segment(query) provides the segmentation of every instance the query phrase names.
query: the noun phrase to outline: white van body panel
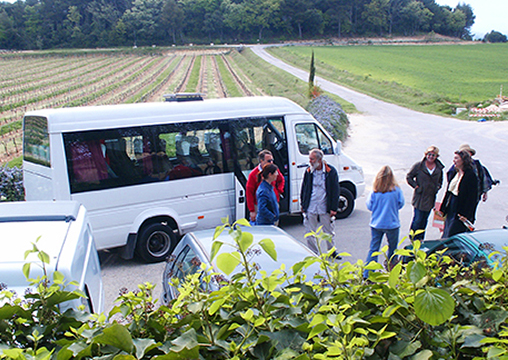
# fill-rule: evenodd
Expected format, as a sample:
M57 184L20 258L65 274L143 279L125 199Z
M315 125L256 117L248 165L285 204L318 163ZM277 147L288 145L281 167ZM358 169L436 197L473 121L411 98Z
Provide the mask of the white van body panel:
M239 181L238 172L230 167L229 172L218 173L211 176L200 176L94 190L89 190L71 193L71 185L64 137L68 135L159 126L178 126L191 125L200 122L219 122L233 124L236 119L244 121L251 119L281 119L283 123L282 135L286 137L283 143L287 145L287 163L278 163L286 171L289 202L288 213L300 213L299 194L303 174L309 157L299 153L294 126L300 122L317 124L336 147L335 143L311 115L298 105L287 99L274 97L250 97L181 102L168 102L51 109L28 112L25 116L46 118L51 160L49 167L25 160L23 165L26 200L75 200L84 205L88 211L98 249L103 249L124 246L133 235L135 239L142 226L152 219L164 218L171 222L173 228L181 235L190 231L212 228L221 224L221 219L227 216L231 222L245 215L245 184ZM362 169L346 156L331 153L326 155L325 160L338 169L340 181L352 181L356 197L362 194L364 187ZM240 172L245 179L250 171L245 168ZM232 135L226 132L220 135L224 137Z

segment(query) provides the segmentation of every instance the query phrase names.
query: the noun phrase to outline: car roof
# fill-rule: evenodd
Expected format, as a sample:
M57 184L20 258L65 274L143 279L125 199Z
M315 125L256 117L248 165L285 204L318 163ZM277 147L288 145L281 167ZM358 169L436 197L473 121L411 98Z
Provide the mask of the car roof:
M56 202L52 201L32 201L28 202L4 202L0 204L0 222L15 222L38 221L72 221L76 219L79 212L80 203L73 201L60 201Z
M315 254L306 246L280 228L273 226L255 226L251 227L242 227L242 231L250 233L253 235L255 243L267 238L274 242L277 255L277 261L275 261L263 251L259 254L253 256L252 261L259 265L260 269L265 271L269 274L275 270L280 268L281 263L286 265L286 271L290 271L291 266L309 256L315 256ZM208 256L208 261L210 256L215 229L192 232L187 235L197 240L204 253ZM216 240L222 241L226 243L233 243L233 240L226 229ZM233 248L223 244L219 253L232 252ZM312 267L312 269L306 272L307 276L313 276L319 269ZM239 266L235 269L234 273L241 271L241 267ZM213 264L217 269L215 258Z
M53 202L49 201L34 202L0 203L0 233L2 234L0 242L2 249L0 253L0 277L2 282L6 284L8 289L14 289L18 291L26 288L27 283L22 271L23 263L30 262L40 264L37 254L30 254L25 260L25 252L33 249L33 244L36 243L37 248L47 253L51 263L45 266L49 273L56 268L61 250L72 222L77 218L80 207L79 203L72 201ZM38 265L32 267L31 277L36 277L39 269Z

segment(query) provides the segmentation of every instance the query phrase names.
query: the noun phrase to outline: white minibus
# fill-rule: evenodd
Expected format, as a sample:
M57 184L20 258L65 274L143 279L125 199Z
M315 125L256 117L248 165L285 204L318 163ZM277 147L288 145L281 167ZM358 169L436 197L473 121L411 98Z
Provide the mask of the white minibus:
M257 97L204 100L198 97L185 98L177 96L166 102L52 109L27 112L24 117L23 168L26 200L75 200L83 204L89 212L98 249L122 247L123 258L132 258L135 252L147 262L161 261L167 257L181 235L194 230L212 228L221 224L221 218L228 217L232 221L246 216L245 186L248 174L258 164L257 153L269 148L286 181L284 196L280 204L281 214L300 213L299 192L310 149L319 148L324 151L326 161L338 169L341 189L341 211L338 217L347 217L353 209L355 199L363 193L365 187L362 168L342 152L340 142L336 142L308 112L288 99L275 97Z

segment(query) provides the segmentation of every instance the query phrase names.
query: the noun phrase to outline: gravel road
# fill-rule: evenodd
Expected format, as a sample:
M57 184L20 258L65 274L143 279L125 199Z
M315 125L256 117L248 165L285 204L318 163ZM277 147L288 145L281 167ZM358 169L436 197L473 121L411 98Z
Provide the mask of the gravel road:
M355 210L349 218L336 222L336 245L340 251L348 252L351 256L343 261L354 261L365 258L370 241L369 212L365 206L365 195L370 191L373 178L381 166L386 164L391 166L404 192L406 205L401 211L401 237L407 234L412 215L411 199L412 190L405 181L405 176L412 164L422 159L424 150L431 144L438 146L441 154L440 158L447 168L451 165L453 153L462 143L469 143L477 152L477 156L490 171L493 177L501 180L501 184L495 187L489 193L489 200L479 205L476 224L479 229L502 227L508 214L508 168L506 164L508 160L508 122L474 122L420 113L398 106L386 103L317 77L316 82L322 88L354 104L361 113L350 116L349 138L344 144L344 150L363 167L367 185L366 193L357 200ZM120 288L136 289L137 284L148 282L157 284L155 295L159 296L163 264L146 265L135 261L123 261L115 253L101 252L102 275L106 292L106 311L111 308ZM309 78L306 72L291 66L266 53L263 46L253 46L252 49L258 56L305 81ZM290 217L281 220L281 227L299 239L303 239L304 230L299 217ZM439 230L429 226L427 238L440 238ZM438 200L443 197L443 190L438 195Z

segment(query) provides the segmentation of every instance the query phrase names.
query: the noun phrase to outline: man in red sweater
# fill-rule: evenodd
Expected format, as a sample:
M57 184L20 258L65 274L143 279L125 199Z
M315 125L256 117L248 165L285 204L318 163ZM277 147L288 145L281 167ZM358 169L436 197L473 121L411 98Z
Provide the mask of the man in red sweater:
M249 175L246 186L246 196L247 206L249 210L250 214L250 220L255 222L257 213L257 208L256 191L260 182L258 175L262 170L264 165L274 162L272 153L268 150L261 150L258 155L259 164L253 169ZM284 191L284 187L285 181L283 176L279 169L277 178L273 185L277 200L279 200Z

